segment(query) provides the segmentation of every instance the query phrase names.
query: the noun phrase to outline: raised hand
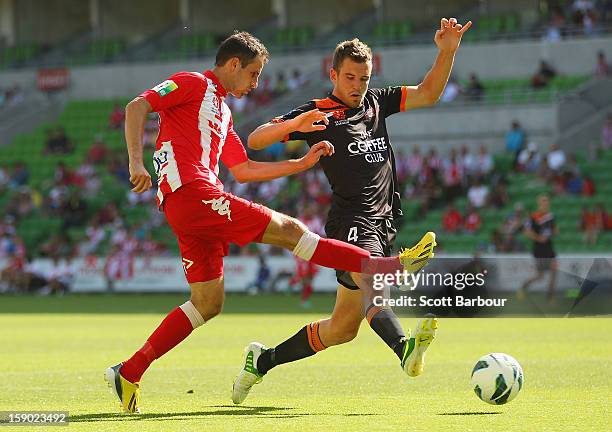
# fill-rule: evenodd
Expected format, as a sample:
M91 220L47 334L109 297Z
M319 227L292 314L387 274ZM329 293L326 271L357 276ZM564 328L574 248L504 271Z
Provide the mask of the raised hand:
M442 17L441 22L440 29L436 31L434 41L439 49L445 51L456 51L460 44L462 36L471 26L473 22L469 21L464 25L458 24L455 18L446 19Z
M322 112L315 108L315 109L305 112L292 119L293 127L294 131L304 132L304 133L322 130L326 129L326 125L330 122L329 121L325 113ZM320 122L324 124L314 124Z

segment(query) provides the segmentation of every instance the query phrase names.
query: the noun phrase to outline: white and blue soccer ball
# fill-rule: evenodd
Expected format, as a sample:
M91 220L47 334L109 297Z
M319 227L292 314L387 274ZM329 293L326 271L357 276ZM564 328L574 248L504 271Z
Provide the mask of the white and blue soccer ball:
M524 384L524 378L523 371L519 363L512 356L502 353L490 353L480 358L472 370L471 383L474 391L481 400L489 404L496 405L503 405L513 400L521 390Z

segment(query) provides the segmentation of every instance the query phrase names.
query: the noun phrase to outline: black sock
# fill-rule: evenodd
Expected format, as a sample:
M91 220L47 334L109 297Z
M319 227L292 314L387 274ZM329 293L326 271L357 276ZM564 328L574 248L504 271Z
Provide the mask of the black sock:
M313 350L309 342L307 327L313 324L309 324L301 329L297 333L274 348L264 351L258 359L256 367L259 373L262 375L266 374L269 370L278 365L291 362L314 355L317 351Z
M371 305L366 312L366 316L373 315L369 320L370 326L378 335L396 354L401 360L403 355L404 345L406 339L405 334L401 326L397 317L391 309L379 309L378 311L374 310L375 306Z

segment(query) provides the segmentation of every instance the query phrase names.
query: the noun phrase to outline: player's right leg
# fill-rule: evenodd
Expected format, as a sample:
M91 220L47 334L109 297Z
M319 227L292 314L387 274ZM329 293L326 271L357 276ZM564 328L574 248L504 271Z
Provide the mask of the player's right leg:
M359 286L362 293L366 319L372 329L394 352L399 358L401 367L409 376L414 377L421 375L424 367L425 352L435 337L438 324L437 319L432 315L428 315L424 318L419 320L413 333L408 330L406 337L398 318L391 308L376 307L373 296L385 295L385 291L377 291L372 289L373 283L371 275L367 275L351 273L351 280Z
M378 273L393 273L400 271L416 272L426 264L428 259L433 256L433 249L435 245L435 234L427 233L423 240L414 248L404 251L398 256L371 256L367 250L346 242L330 238L323 238L312 232L301 222L296 219L277 212L273 212L267 227L262 236L260 242L280 246L292 251L294 255L318 265L352 272L373 274Z
M516 295L518 300L521 301L525 300L528 291L530 286L535 282L541 279L544 275L545 270L547 270L543 265L542 258L535 258L536 271L534 275L526 280L524 282L517 292Z
M224 298L223 277L221 276L211 281L190 283L191 297L189 301L171 311L149 337L143 346L127 360L114 366L108 368L105 373L105 379L112 392L119 400L122 410L128 413L140 413L140 383L142 376L154 360L158 359L190 335L192 331L221 312Z
M293 336L273 348L269 349L259 342L251 342L245 349L244 365L235 380L232 391L232 399L235 404L240 404L245 400L253 385L259 383L267 372L278 365L296 361L311 356L328 347L348 342L356 337L363 317L362 296L360 290L351 290L339 285L337 292L335 307L330 318L313 323L309 323Z
M549 264L549 272L550 270L547 296L547 300L549 303L554 301L556 285L557 274L558 270L558 264L556 258L551 258Z

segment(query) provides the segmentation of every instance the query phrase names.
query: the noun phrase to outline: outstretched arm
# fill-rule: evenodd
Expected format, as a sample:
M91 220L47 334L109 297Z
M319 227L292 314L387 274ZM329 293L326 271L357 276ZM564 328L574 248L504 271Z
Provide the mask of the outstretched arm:
M302 132L306 133L320 130L324 130L329 122L325 114L317 109L313 109L299 115L292 119L279 122L269 122L258 127L249 135L247 143L248 147L255 150L263 149L277 142L281 141L292 132Z
M126 105L125 134L129 158L129 165L130 181L134 186L133 191L139 193L144 192L152 187L151 177L144 165L143 160L143 138L144 128L148 114L152 112L152 108L148 101L143 97L137 97Z
M436 31L434 40L439 50L438 54L432 67L423 80L423 82L417 86L407 86L405 109L409 109L432 105L436 103L442 94L450 76L454 60L455 54L460 44L462 36L471 26L473 22L469 21L464 25L458 24L455 18L448 20L444 17L441 21L440 29Z
M276 162L259 162L251 160L241 163L230 168L230 171L239 183L266 181L295 174L310 168L316 164L322 156L331 156L334 152L333 146L327 141L321 141L311 147L308 153L301 158Z

